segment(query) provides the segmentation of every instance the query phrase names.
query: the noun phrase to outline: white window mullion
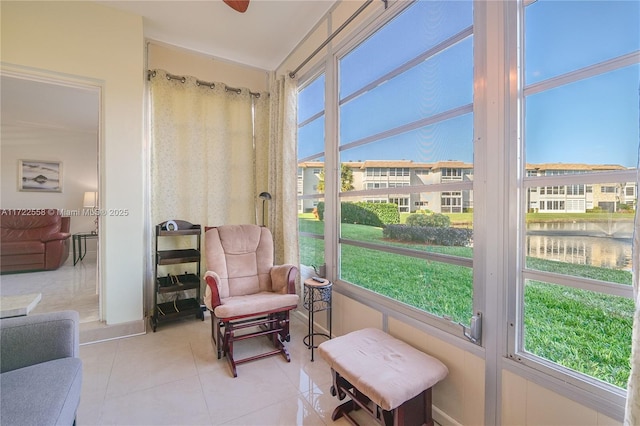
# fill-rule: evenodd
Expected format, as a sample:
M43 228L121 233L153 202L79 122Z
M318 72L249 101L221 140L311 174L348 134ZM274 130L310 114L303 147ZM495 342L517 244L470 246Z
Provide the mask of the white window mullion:
M339 252L338 248L340 215L340 203L339 199L340 185L340 169L338 148L339 144L338 78L338 71L337 60L334 55L328 54L326 62L325 107L325 220L325 257L327 278L334 280L339 276L337 268L340 263L338 258Z

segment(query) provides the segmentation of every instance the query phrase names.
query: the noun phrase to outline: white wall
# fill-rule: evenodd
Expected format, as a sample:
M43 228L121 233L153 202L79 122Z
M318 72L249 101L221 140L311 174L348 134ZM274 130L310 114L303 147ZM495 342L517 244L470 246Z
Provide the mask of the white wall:
M143 219L146 212L143 198L145 159L143 155L145 143L143 136L144 54L143 21L141 17L124 13L90 2L22 2L2 1L1 6L1 56L3 69L50 76L99 86L102 90L100 163L101 177L101 207L105 209L128 209L128 216L105 215L100 218L100 253L103 312L107 325L136 321L143 323L143 296L144 244L145 232Z
M187 50L153 41L147 43L148 59L148 69L162 69L172 74L196 77L201 80L209 82L220 82L232 87L241 88L245 87L255 92L268 91L268 72L263 70L215 58Z
M70 233L91 231L95 228L94 217L82 216L84 191L96 191L98 184L98 150L97 135L76 134L70 135L65 133L64 137L54 134L49 130L27 129L16 140L5 135L0 142L0 207L12 209L55 209L80 213L80 216L71 216ZM22 192L18 190L18 160L31 160L62 161L63 191L59 193L33 192ZM90 245L96 242L92 239Z

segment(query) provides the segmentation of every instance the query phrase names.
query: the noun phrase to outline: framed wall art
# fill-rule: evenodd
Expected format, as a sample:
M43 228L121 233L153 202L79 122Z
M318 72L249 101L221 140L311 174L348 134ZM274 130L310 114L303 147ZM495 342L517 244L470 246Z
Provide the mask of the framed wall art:
M62 192L62 162L58 161L24 160L18 160L18 187L19 191L47 192Z

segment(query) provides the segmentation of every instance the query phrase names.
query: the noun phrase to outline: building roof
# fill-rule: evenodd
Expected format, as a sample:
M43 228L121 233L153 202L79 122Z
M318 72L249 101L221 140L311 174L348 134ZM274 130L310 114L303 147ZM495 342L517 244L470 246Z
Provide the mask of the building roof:
M446 161L441 161L437 162L432 165L432 169L437 170L437 169L448 168L469 169L473 169L474 165L470 163L466 163L461 161L448 160Z
M546 163L534 164L526 163L526 170L577 170L593 171L616 170L626 170L625 166L606 164L595 164L573 163Z
M452 168L461 168L472 169L474 164L450 160L433 163L415 162L411 160L366 160L364 161L356 161L342 162L352 168L357 169L355 168L363 169L373 167L379 167L390 168L394 167L398 168L429 169ZM318 161L309 161L297 164L300 167L304 167L308 168L313 167L324 167L324 162Z
M415 162L411 160L366 160L364 161L352 161L342 163L354 169L364 169L372 167L390 168L394 167L399 168L428 169L435 170L446 168L469 169L474 169L474 164L455 160L440 161L433 163L429 163ZM628 170L623 166L612 164L595 164L573 163L538 163L540 164L526 163L526 170L538 170L542 171L551 170L599 171L614 170ZM297 164L299 167L308 168L324 168L324 162L320 161L308 161Z

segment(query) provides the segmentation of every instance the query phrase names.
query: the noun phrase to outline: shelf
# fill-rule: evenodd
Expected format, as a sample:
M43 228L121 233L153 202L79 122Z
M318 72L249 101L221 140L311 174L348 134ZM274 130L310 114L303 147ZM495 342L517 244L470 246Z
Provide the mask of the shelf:
M157 278L158 286L158 293L168 293L177 291L194 289L199 287L201 283L200 279L197 275L193 274L182 274L178 275L174 275L182 285L175 284L175 279L172 281L170 277L166 276L160 277Z
M150 318L151 323L154 333L160 322L167 321L195 314L195 317L204 320L204 312L200 305L201 293L201 226L182 220L174 220L178 230L166 230L167 221L157 225L155 235L155 247L159 248L159 240L169 237L166 241L171 244L164 247L185 247L184 243L190 243L183 249L176 248L165 250L157 250L155 265L154 311ZM177 273L169 275L165 269L161 276L158 269L159 265L179 265L185 264L184 274ZM172 300L168 302L158 303L159 295L163 295L162 300ZM189 291L188 296L184 295L183 291ZM170 238L174 238L173 243Z
M177 317L197 314L201 314L202 310L198 301L193 298L189 298L185 299L181 299L171 302L161 303L157 305L157 320L161 321L175 318Z
M196 224L197 228L193 227L195 228L174 231L160 230L158 232L158 236L180 236L195 235L199 235L201 232L200 226Z
M199 250L193 249L180 249L176 250L161 250L157 252L157 261L158 265L166 265L183 263L196 262L200 261L201 254Z

